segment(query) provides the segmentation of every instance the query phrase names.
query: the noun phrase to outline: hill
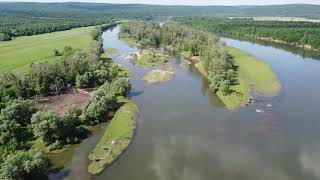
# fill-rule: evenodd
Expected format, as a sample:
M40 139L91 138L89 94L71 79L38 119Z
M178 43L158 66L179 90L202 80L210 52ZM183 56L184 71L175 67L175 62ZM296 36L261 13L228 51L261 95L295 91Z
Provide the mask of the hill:
M320 17L320 5L299 4L279 5L253 6L174 6L156 5L134 4L119 4L97 3L78 3L74 2L60 3L42 3L20 2L0 2L0 9L1 13L18 13L27 14L31 12L39 12L41 16L44 13L55 13L62 12L75 15L84 14L134 14L158 16L206 16L210 15L219 16L283 16L306 17Z

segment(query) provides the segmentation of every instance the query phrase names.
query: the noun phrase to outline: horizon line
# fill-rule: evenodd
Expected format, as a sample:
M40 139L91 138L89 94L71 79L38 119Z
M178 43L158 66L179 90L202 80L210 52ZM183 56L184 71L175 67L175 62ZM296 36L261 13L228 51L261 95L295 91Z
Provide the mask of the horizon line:
M237 6L272 6L291 5L309 5L320 6L320 4L302 3L292 3L274 4L266 4L262 5L248 4L230 5L196 5L188 4L190 5L176 4L156 4L138 3L123 3L97 2L79 1L64 1L48 2L30 1L9 1L5 0L5 1L0 0L0 3L39 3L44 4L63 3L79 3L98 4L102 4L121 5L148 5L153 6L151 5L158 6L190 6L199 7L218 6L232 7Z

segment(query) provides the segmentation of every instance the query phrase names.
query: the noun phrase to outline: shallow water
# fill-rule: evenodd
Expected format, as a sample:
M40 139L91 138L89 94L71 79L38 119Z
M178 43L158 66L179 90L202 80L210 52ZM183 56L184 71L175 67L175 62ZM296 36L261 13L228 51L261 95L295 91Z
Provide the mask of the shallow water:
M103 33L104 48L116 48L120 53L112 58L129 69L132 75L133 88L131 94L132 99L137 103L140 111L137 127L137 133L133 142L121 158L99 175L93 177L83 175L88 172L70 173L68 177L72 179L151 180L210 180L214 179L225 180L283 180L320 179L320 98L318 94L320 87L320 61L274 47L248 42L229 39L224 39L228 45L242 49L271 65L282 84L282 90L279 96L272 98L265 98L264 102L240 108L232 112L227 110L216 96L208 92L207 82L197 71L193 66L180 66L181 59L172 59L171 63L175 72L173 79L166 83L150 85L140 79L151 69L144 69L136 67L129 61L122 59L127 53L138 51L136 47L129 47L126 43L119 40L117 36L119 27L107 31ZM261 109L264 113L257 113L255 109ZM272 108L266 105L272 103Z

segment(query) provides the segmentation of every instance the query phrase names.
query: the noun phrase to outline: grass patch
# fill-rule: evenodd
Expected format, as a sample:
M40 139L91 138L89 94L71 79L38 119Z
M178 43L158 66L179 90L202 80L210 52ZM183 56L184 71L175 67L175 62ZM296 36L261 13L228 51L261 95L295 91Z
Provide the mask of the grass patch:
M0 41L0 72L17 71L26 71L29 67L31 63L37 63L54 60L57 60L61 58L53 55L53 49L57 49L62 51L65 46L71 46L76 49L80 48L84 49L88 48L89 45L92 40L90 34L93 28L94 27L86 27L82 28L77 28L70 30L50 33L31 36L18 37L11 41Z
M171 80L173 76L173 72L171 71L157 70L153 70L151 71L144 77L141 79L147 81L149 83L168 82L167 81Z
M98 143L94 149L89 155L89 159L92 161L88 168L89 173L96 174L100 173L103 169L109 165L121 155L123 151L127 148L131 141L132 140L135 127L135 116L138 111L136 104L131 100L123 98L119 98L119 102L124 104L120 108L115 114L113 118L110 123L106 129L105 133Z
M238 49L234 48L228 47L228 51L231 55L235 57L235 62L237 63L235 64L239 66L239 76L242 78L246 79L248 84L247 85L253 84L254 85L254 89L258 91L260 93L265 96L274 96L278 95L281 89L281 85L277 78L276 74L275 74L270 66L262 61L257 59L249 54Z
M218 90L217 95L230 111L231 110L238 108L240 105L248 103L251 97L250 94L250 85L252 84L254 89L260 93L265 96L274 96L278 95L281 89L281 86L275 74L270 66L262 61L257 59L249 54L245 52L235 48L228 47L228 51L235 59L235 65L239 67L237 72L238 74L237 81L238 81L237 85L234 85L231 87L232 93L228 95L224 95L223 92L219 91ZM197 63L196 66L201 73L206 76L206 73L201 64L202 63Z

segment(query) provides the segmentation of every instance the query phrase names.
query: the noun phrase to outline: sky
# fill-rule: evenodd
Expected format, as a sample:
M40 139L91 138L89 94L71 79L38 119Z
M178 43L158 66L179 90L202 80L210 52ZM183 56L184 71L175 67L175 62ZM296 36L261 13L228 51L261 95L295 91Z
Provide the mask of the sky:
M0 1L13 2L19 1L32 2L68 2L72 1L77 2L86 2L107 3L126 3L133 4L131 3L146 4L152 4L173 5L260 5L281 4L316 4L320 5L320 0L0 0Z

